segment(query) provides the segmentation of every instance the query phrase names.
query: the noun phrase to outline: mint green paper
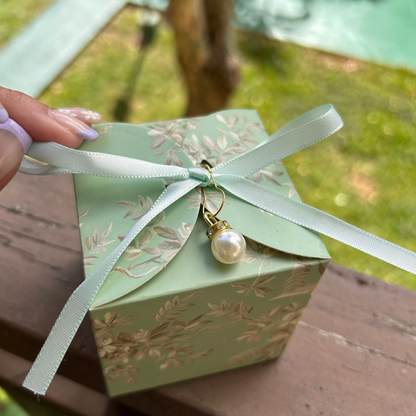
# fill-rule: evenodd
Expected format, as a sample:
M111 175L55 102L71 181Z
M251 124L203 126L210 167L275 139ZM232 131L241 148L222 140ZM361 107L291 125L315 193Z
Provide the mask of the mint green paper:
M90 312L104 375L110 395L114 396L254 363L279 356L287 343L329 260L326 248L317 234L259 209L227 193L226 204L220 215L247 237L248 249L243 261L234 265L224 265L216 261L211 254L210 242L205 235L207 226L200 216L191 230L199 211L201 198L199 191L193 191L166 209L164 214L148 225L124 254L106 280L94 301ZM248 110L229 110L203 118L139 125L111 124L96 126L101 135L95 143L84 143L82 149L138 158L148 161L190 167L206 160L214 166L229 160L262 142L268 137L256 112ZM141 180L101 178L87 175L75 175L75 183L86 276L104 259L142 214L147 211L164 189L163 180ZM283 165L277 162L249 178L257 183L295 199L300 199ZM210 210L220 203L219 193L207 187ZM155 277L135 291L140 280L156 273Z
M151 162L190 167L205 159L214 166L229 160L262 142L268 137L256 112L251 110L229 110L202 118L136 125L120 124L98 125L97 129L101 134L96 143L85 142L81 149L137 158ZM162 180L135 181L131 179L102 178L88 175L75 175L75 184L81 225L80 229L87 276L98 265L119 242L119 238L127 233L137 218L146 212L165 187ZM141 284L139 279L149 278L161 270L184 244L192 229L199 208L200 194L195 191L176 202L142 232L122 257L104 283L93 303L93 307L112 301L134 290ZM316 233L263 211L231 195L227 195L226 205L221 216L244 235L275 249L306 257L330 258L320 238ZM266 168L252 176L252 180L278 192L299 200L297 193L283 165L279 163ZM208 189L212 210L220 201L217 192Z
M149 195L138 195L137 202L125 199L116 201L115 205L130 208L123 219L133 216L136 222L126 235L118 235L120 242L109 255L93 264L111 243L112 223L102 231L96 226L84 239L87 266L96 268L68 300L24 382L24 386L40 395L45 393L78 327L100 289L111 273L123 276L116 295L121 305L133 305L136 312L139 304L155 299L158 291L146 294L146 290L135 290L159 273L159 290L163 297L172 286L175 297L154 317L159 324L149 330L142 328L131 333L112 333L113 329L130 325L130 316L119 319L119 312L105 312L104 317L95 319L96 336L101 358L128 364L133 357L137 362L148 356L166 361L159 369L185 364L182 360L172 358L191 349L189 363L198 357L206 357L214 348L196 354L194 346L177 342L193 338L206 331L244 323L249 326L236 341L260 341L261 333L273 331L263 346L244 351L230 359L240 364L261 352L257 360L278 356L291 334L301 313L297 302L284 307L285 299L310 294L316 284L307 280L315 264L320 277L327 261L314 260L292 255L293 266L290 275L270 301L279 300L277 305L268 310L266 301L256 311L260 314L258 318L247 317L255 307L244 304L250 292L263 299L275 289L265 283L282 284L276 277L289 270L276 259L290 255L277 250L273 240L268 248L261 244L266 234L260 225L249 230L246 225L256 220L257 210L251 219L249 210L240 228L245 235L249 249L239 265L231 266L219 265L211 255L201 264L206 243L200 230L192 232L193 224L183 221L192 218L173 211L175 202L189 201L186 209L198 211L200 197L194 193L197 188L211 186L215 178L221 187L248 204L311 230L325 234L408 271L413 271L416 266L416 254L399 246L368 233L292 198L295 191L291 189L288 196L261 185L262 175L275 186L280 186L272 176L283 176L265 169L291 154L324 139L343 126L342 120L331 104L312 110L289 123L260 144L250 149L243 148L254 134L251 130L260 125L243 118L244 127L238 126L238 116L211 115L228 128L228 132L217 127L221 134L216 141L207 135L186 135L191 130L199 130L190 120L162 123L148 126L148 136L155 140L150 149L163 148L152 157L166 156L165 164L150 162L136 156L136 145L143 146L147 137L137 133L132 126L123 126L119 129L130 136L129 151L133 149L134 157L70 149L55 143L34 143L27 155L43 164L24 158L19 171L33 175L80 174L123 180L110 189L93 182L85 191L91 203L103 207L118 190L134 187L139 178L147 183L139 189L150 194L163 183L153 179L163 177L166 187L154 203ZM212 312L206 315L238 317L238 321L205 327L192 334L181 333L211 323L210 319L199 322L205 312L192 317L188 322L176 319L188 307L197 305L185 303L202 293L198 291L181 299L179 295L193 287L216 287L214 275L220 278L216 292L224 294L228 283L245 297L239 302L222 300L219 305L207 303ZM108 285L95 309L103 311L118 304ZM141 370L137 366L117 364L106 367L104 374L114 370L107 378L110 383L120 371ZM202 163L212 158L212 178L205 168L196 166L184 167L188 157ZM233 199L228 197L230 211L236 219L240 212ZM154 386L169 381L162 374ZM285 234L274 236L282 246ZM88 208L79 213L81 219L90 213ZM180 268L166 267L171 259ZM209 202L211 212L216 202L214 196ZM177 253L187 255L179 264ZM227 135L234 139L227 149ZM185 372L178 372L178 380L185 378ZM102 133L108 133L109 126L102 126ZM248 238L249 232L253 233L257 241ZM104 198L95 189L100 188L105 194ZM167 220L172 220L172 226L164 225ZM128 293L139 297L129 299ZM220 334L225 340L229 333ZM169 278L163 283L161 275ZM252 272L259 260L260 266ZM209 365L210 373L216 367ZM203 221L198 217L197 226ZM270 272L266 267L270 260Z

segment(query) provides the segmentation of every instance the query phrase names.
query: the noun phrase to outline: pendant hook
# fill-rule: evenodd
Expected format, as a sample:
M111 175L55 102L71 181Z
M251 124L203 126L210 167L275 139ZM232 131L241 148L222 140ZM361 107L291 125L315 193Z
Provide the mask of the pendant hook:
M222 210L225 203L225 197L226 197L225 193L222 189L218 187L211 169L209 165L205 164L201 166L206 169L210 174L214 187L222 194L222 202L220 207L217 212L213 214L206 210L207 197L206 192L204 187L202 187L203 197L204 195L204 200L202 208L202 212L204 220L206 221L208 225L212 225L218 222L217 216L221 211Z

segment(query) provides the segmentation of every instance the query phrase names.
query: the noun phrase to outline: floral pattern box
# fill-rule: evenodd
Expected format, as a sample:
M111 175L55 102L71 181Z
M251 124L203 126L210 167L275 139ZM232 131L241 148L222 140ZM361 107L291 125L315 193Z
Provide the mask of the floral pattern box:
M205 234L207 227L200 215L201 192L197 189L174 203L151 222L128 248L114 267L94 300L90 313L100 359L109 394L114 396L251 364L280 356L289 340L330 258L325 246L317 234L254 207L228 194L221 216L246 237L247 251L242 261L233 265L220 264L211 254L210 243ZM257 145L268 137L256 112L251 110L229 110L205 117L137 125L121 124L103 124L95 126L101 137L95 142L83 143L82 149L138 158L152 162L191 167L207 161L213 166L226 161ZM86 175L75 175L75 184L86 277L117 246L120 240L151 206L167 185L161 179L139 180L124 178L104 178ZM295 199L299 197L282 163L277 163L249 177L253 181ZM210 211L222 201L215 189L207 188Z

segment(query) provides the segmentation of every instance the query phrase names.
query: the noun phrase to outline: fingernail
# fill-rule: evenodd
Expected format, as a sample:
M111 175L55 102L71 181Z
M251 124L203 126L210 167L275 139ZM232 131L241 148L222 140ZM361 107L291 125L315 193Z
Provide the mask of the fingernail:
M68 115L72 117L76 117L81 120L87 123L91 123L92 124L97 123L101 120L102 116L102 115L96 112L82 108L58 108L57 110L62 113Z
M8 130L0 129L0 190L4 187L14 175L17 171L20 165L25 152L24 148L18 137Z
M98 138L98 133L88 125L74 117L73 117L62 112L57 109L49 109L48 112L51 118L53 119L64 127L69 131L84 139L89 140L94 140Z
M0 123L4 123L8 120L9 116L7 110L5 109L1 103L0 104Z

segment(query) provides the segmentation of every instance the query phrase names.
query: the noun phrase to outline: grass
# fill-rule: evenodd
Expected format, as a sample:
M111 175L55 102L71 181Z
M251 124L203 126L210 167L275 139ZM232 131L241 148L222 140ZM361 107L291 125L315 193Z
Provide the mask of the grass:
M359 227L410 249L416 252L416 194L413 189L416 179L416 75L408 71L387 68L267 39L254 34L234 33L241 62L242 77L240 85L230 103L233 108L256 108L270 134L295 117L319 105L330 102L335 106L345 121L345 127L332 137L286 159L285 164L304 202L325 211ZM137 9L128 7L90 44L67 70L41 95L40 100L54 107L81 106L101 112L105 121L113 120L116 106L129 84L130 73L137 58ZM181 117L185 102L185 93L176 59L171 31L165 24L159 28L156 40L146 55L142 69L134 88L128 122L135 123L171 119ZM416 277L342 244L323 237L334 261L345 266L411 289L416 290ZM31 18L43 10L52 0L8 0L0 3L0 46L25 26Z
M302 113L316 106L329 102L335 105L345 121L345 128L331 138L286 159L285 164L305 202L366 230L412 250L416 250L416 233L414 208L416 201L413 185L416 181L416 125L416 75L408 71L388 68L271 40L255 34L235 33L238 52L241 62L242 80L229 106L235 108L256 108L270 133ZM53 107L82 106L102 113L106 121L113 120L116 106L129 84L131 70L137 59L137 8L127 7L113 21L81 54L65 72L41 95L40 100ZM159 29L155 43L148 51L133 91L128 122L136 123L181 117L185 102L185 93L176 59L171 31L164 23ZM337 242L324 238L335 262L395 284L416 289L416 279L412 275ZM27 0L21 0L0 5L0 13L8 15L9 31L2 26L0 30L0 44L22 27L31 14L39 13L51 0L42 0L33 5Z
M299 192L305 202L366 230L410 249L416 250L415 204L416 198L412 188L416 180L416 139L416 76L408 71L392 69L307 49L291 44L277 42L254 34L235 33L242 69L242 81L229 106L236 108L257 108L270 134L301 113L325 103L333 103L344 119L346 125L342 131L323 142L287 158L285 163ZM131 69L137 57L137 9L127 7L97 38L39 99L52 106L83 106L101 112L107 121L114 120L114 109L128 83ZM176 118L181 116L185 103L185 93L176 59L171 31L166 25L161 25L155 43L148 52L134 90L128 122L135 123ZM330 239L325 239L334 261L351 268L415 290L416 280L412 275Z

